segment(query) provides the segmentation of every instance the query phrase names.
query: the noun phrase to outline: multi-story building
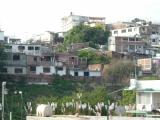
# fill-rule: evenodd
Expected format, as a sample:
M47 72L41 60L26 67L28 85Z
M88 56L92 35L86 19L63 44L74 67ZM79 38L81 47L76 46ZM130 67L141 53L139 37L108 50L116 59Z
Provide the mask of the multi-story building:
M17 44L21 43L21 39L19 38L6 36L4 38L4 42L8 44Z
M26 69L27 65L26 56L24 53L12 53L8 52L7 55L7 60L4 62L6 63L4 68L3 69L3 73L12 74L12 75L14 74L21 75L25 75L26 73Z
M6 49L5 50L6 52L19 53L25 53L27 55L39 55L50 52L49 48L45 46L36 44L6 44Z
M113 51L121 53L126 53L124 54L129 53L139 53L144 54L146 52L145 49L145 43L141 38L137 37L126 37L112 36L113 37L109 37L108 42L108 47L109 51Z
M114 24L107 25L109 30L110 30L111 34L111 36L116 37L132 37L136 38L138 37L142 39L142 41L146 41L145 42L148 46L147 51L146 53L151 55L153 56L157 53L158 49L160 46L159 39L160 41L160 25L156 24L152 24L151 22L147 22L144 20L142 20L138 22L125 22Z
M45 31L45 32L37 35L33 35L30 39L34 40L32 41L34 42L39 41L37 42L45 43L49 43L53 42L55 34L54 32L49 31Z
M86 16L74 15L72 12L69 16L65 17L64 17L61 19L62 23L62 31L65 32L73 28L73 26L79 25L81 23L87 24L88 25L95 26L95 24L103 24L104 26L105 22L105 17L94 17Z

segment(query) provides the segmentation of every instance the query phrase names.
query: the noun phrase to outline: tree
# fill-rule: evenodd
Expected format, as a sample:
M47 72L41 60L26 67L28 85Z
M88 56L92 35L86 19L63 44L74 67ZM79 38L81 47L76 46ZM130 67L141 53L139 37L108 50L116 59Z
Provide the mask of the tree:
M4 50L4 45L0 44L0 71L2 71L3 67L4 67L6 58L7 56Z
M107 78L108 82L111 82L113 86L116 86L117 84L121 84L121 86L129 85L128 84L130 75L131 75L132 72L133 74L134 68L135 67L133 62L129 61L112 61L112 63L111 63L109 68L107 69L105 69L105 74L103 75L107 75L105 77L106 80Z
M78 51L78 56L82 58L87 58L89 64L105 64L110 63L110 58L109 57L97 54L95 54L95 52L87 50L83 50L79 52Z
M81 24L77 26L75 26L69 31L68 32L65 37L64 39L64 43L67 45L71 44L72 43L85 42L89 42L89 44L90 46L95 48L96 47L98 46L96 45L103 45L108 43L109 31L104 30L103 27L100 26L92 27L85 25Z

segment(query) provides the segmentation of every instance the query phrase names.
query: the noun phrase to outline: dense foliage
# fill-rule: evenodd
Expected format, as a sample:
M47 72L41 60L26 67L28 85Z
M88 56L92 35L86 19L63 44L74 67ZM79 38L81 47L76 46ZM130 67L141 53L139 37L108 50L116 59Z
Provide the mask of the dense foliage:
M75 109L66 110L66 112L64 113L62 112L61 108L62 103L70 102L74 100L76 102L89 103L94 109L95 105L99 102L103 102L106 103L107 100L110 99L107 94L107 91L104 85L101 85L93 86L93 80L92 82L80 80L62 80L58 79L54 81L53 85L26 85L23 83L12 83L7 82L8 93L5 97L5 118L7 119L9 116L9 112L11 111L13 116L13 120L20 120L22 115L23 119L25 115L29 114L33 114L37 113L35 111L37 104L47 104L53 102L57 102L59 107L58 107L56 111L56 114L71 114L75 114ZM27 102L31 102L32 107L32 111L29 111L27 106ZM95 113L89 113L84 111L80 111L83 112L80 114L91 114L95 115ZM80 98L77 97L77 93L81 93L82 94ZM18 94L18 91L22 91L22 94ZM15 91L17 91L17 94L15 94Z
M89 64L106 64L110 63L110 58L104 55L97 54L93 51L87 50L82 50L78 52L78 56L81 58L87 58Z
M136 98L136 92L131 90L130 91L124 90L122 94L122 99L118 102L122 105L124 105L135 104Z
M70 30L70 32L69 30L65 36L64 41L64 43L67 45L73 43L88 42L90 43L88 44L92 47L96 48L98 44L99 45L103 45L108 43L109 31L105 31L103 28L104 27L91 27L81 24L77 26L72 27L74 28Z

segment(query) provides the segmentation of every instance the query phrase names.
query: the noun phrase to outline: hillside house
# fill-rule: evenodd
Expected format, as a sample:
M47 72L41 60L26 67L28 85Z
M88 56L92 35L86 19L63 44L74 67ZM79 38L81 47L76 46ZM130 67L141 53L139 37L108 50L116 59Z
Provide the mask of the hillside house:
M160 80L139 80L131 79L130 82L130 88L129 86L128 90L135 90L136 92L136 109L139 110L151 111L153 110L160 109L160 90L159 83L160 85Z

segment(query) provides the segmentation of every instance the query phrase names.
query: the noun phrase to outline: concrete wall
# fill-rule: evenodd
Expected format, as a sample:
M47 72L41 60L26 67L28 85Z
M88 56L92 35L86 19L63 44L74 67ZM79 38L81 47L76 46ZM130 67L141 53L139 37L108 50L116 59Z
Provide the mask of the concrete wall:
M0 31L0 41L4 41L4 32L2 31Z
M79 116L79 117L66 115L66 116L61 115L61 116L46 117L40 117L32 116L28 116L27 115L26 120L107 120L107 117L105 116ZM110 120L159 120L160 118L151 118L137 117L124 117L116 116L116 117L114 116L113 118L113 116L108 119Z
M46 66L50 68L50 72L46 73L43 72L43 67L46 67L44 66L36 66L36 74L39 75L37 74L42 74L51 75L56 73L55 68L54 66Z
M7 73L10 74L26 74L26 67L20 67L16 66L18 67L12 66L8 66L4 67L7 68ZM15 73L15 69L18 68L22 69L22 73Z
M140 35L140 27L129 27L129 28L119 29L111 30L112 36L123 36L134 37L136 35ZM128 32L128 29L131 29L133 31L129 32ZM122 33L122 30L126 30L126 32L124 33ZM113 32L116 31L117 31L117 33Z
M98 77L102 76L100 71L89 71L89 77ZM84 76L84 72L86 71L78 70L80 71L76 71L78 72L78 76L83 77ZM70 74L71 76L75 76L74 72L77 72L73 70L70 70Z

